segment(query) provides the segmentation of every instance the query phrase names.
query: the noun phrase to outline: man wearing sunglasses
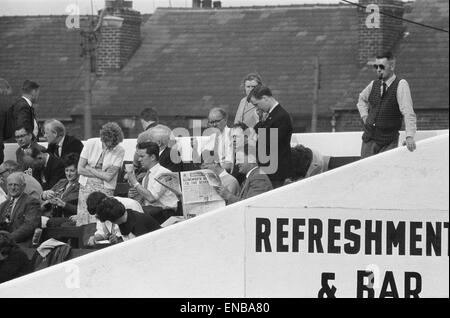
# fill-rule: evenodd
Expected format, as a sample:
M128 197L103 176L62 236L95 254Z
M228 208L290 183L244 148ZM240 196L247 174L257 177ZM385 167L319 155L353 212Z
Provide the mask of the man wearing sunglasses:
M377 80L372 81L360 94L357 106L364 124L364 132L362 138L361 158L365 158L397 147L399 139L399 131L402 126L402 119L404 119L406 135L406 145L409 151L414 151L416 148L414 137L416 130L416 116L414 112L410 89L406 80L398 78L394 73L395 65L395 58L391 52L386 52L376 57L375 63L373 66L376 72Z

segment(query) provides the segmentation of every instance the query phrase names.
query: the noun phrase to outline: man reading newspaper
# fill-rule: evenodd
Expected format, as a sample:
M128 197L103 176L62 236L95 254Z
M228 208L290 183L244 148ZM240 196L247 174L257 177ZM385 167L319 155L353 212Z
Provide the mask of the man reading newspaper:
M153 142L145 142L137 145L137 150L138 160L147 172L141 184L138 182L133 170L131 169L127 171L128 181L131 186L135 189L141 198L141 204L145 213L149 214L157 220L161 224L167 220L168 218L177 214L177 208L178 200L176 195L166 187L156 181L157 177L164 173L171 173L171 171L163 167L159 163L159 146Z

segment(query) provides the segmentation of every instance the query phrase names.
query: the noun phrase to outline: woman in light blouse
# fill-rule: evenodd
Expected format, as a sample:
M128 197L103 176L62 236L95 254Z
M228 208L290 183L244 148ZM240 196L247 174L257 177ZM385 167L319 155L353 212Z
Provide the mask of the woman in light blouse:
M256 73L251 73L244 77L241 86L245 94L245 96L240 102L236 115L234 122L236 124L240 122L245 123L248 127L253 128L259 119L256 109L254 105L247 101L247 98L249 94L253 89L255 87L263 84L260 75Z
M92 138L86 141L80 157L78 168L80 188L76 221L77 226L83 225L96 222L96 218L88 213L86 201L90 193L97 191L103 192L108 196L113 196L117 181L118 173L122 165L125 152L123 147L119 145L123 140L123 133L120 127L117 123L112 122L104 124L100 131L100 138Z

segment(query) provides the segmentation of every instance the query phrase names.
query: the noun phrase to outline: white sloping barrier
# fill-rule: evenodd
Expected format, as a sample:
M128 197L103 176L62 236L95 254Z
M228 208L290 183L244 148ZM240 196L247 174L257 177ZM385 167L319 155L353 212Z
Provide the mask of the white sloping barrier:
M324 296L347 297L449 297L448 221L449 217L449 134L418 142L418 150L412 153L402 147L301 181L115 246L98 251L0 285L0 297L265 297L316 297Z

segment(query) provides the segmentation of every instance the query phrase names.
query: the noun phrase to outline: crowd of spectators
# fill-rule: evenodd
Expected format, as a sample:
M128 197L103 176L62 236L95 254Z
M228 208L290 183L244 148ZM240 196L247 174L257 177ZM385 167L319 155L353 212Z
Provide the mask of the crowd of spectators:
M171 128L159 122L157 111L151 108L144 109L141 114L142 133L137 137L134 159L129 169L124 169L125 150L121 145L124 135L120 126L114 122L104 123L99 132L99 136L82 142L77 138L67 134L64 124L55 119L45 121L42 133L38 128L38 122L34 108L39 97L39 84L28 80L24 81L21 98L13 103L6 113L0 113L3 126L1 130L0 201L0 283L31 271L20 249L30 247L32 238L38 228L79 227L95 223L96 231L88 238L87 246L93 246L104 243L116 244L159 229L163 223L173 216L183 216L183 205L179 193L174 193L157 181L159 174L209 168L222 183L214 188L227 204L232 204L299 180L324 172L328 169L328 159L316 151L301 145L291 148L291 139L293 128L291 116L280 104L258 74L252 72L242 80L243 97L238 106L233 124L229 125L229 116L225 109L217 107L211 109L208 115L208 140L199 144L198 139L192 138L193 162L183 162L173 138ZM3 162L3 141L13 138L17 144L16 159ZM120 176L124 176L128 189L125 195L115 196ZM11 93L10 86L0 81L0 95L3 103ZM42 146L38 141L41 135L47 142L47 147ZM409 139L408 149L416 148L413 139ZM393 133L390 142L398 135Z

